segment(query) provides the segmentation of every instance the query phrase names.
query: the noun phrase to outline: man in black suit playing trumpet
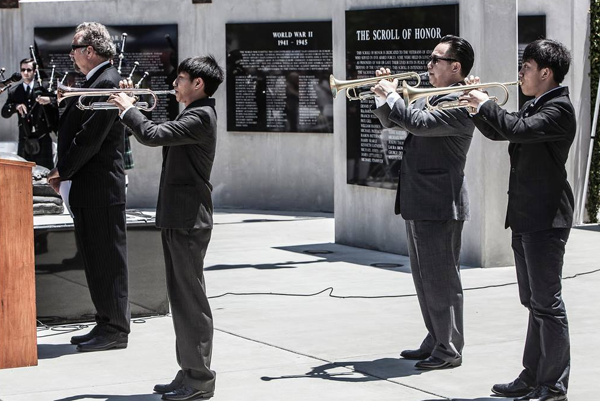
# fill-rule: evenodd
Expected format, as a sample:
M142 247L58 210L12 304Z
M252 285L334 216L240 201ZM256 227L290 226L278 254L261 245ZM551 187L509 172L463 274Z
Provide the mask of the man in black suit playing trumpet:
M474 128L466 110L462 108L427 110L425 99L420 99L408 106L397 92L398 80L389 81L383 78L391 72L383 68L375 72L383 79L371 89L376 95L377 108L373 111L385 128L398 128L407 131L400 169L395 211L405 220L411 269L424 322L428 333L418 348L401 351L402 358L419 360L414 367L425 370L453 368L461 366L464 343L463 316L463 293L460 275L461 236L464 222L469 219L469 200L464 170ZM429 79L432 85L437 88L460 85L469 73L474 61L474 53L471 46L465 39L448 34L442 38L431 54L428 66ZM454 101L459 97L457 92L430 98L431 105Z
M534 97L517 112L508 112L489 99L486 93L474 90L460 98L477 111L473 118L476 127L490 140L509 142L510 170L506 227L510 227L518 281L520 301L529 311L529 321L523 359L524 369L513 382L493 385L492 392L504 396L522 396L516 400L566 401L570 367L570 346L567 315L561 292L561 282L564 254L573 219L574 197L567 179L565 164L576 133L575 112L570 100L568 88L560 85L569 69L571 57L568 50L559 42L543 39L529 44L523 52L523 64L519 74L523 94Z
M211 236L213 224L210 176L216 149L217 119L215 108L215 100L211 98L224 79L223 71L212 56L187 58L178 66L177 77L173 83L176 99L186 107L174 121L157 124L147 118L133 106L134 99L123 93L111 96L109 100L120 108L122 120L140 143L150 146L162 146L163 159L156 218L156 226L161 228L167 280L167 287L176 337L176 356L181 369L170 384L154 386L154 391L162 393L165 400L179 401L209 398L214 394L216 373L210 369L212 351L213 329L212 313L206 294L203 270L203 262Z

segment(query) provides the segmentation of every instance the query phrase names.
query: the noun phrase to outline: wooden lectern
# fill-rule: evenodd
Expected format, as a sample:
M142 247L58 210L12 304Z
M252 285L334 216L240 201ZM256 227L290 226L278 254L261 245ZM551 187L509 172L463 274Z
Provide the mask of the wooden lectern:
M0 159L0 369L37 365L37 340L35 294L35 266L34 243L32 179L32 168L35 163Z

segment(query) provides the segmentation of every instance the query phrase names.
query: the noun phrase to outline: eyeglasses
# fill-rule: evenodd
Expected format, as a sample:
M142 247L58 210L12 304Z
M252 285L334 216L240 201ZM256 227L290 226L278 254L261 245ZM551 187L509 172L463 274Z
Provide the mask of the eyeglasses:
M31 72L34 70L30 68L21 68L21 70L19 71L24 72Z
M431 55L429 58L428 62L430 62L434 65L436 65L440 60L449 61L455 62L459 60L457 60L453 58L444 57L440 57L436 55Z
M91 45L85 44L72 44L71 47L72 51L76 51L74 50L81 48L85 48Z

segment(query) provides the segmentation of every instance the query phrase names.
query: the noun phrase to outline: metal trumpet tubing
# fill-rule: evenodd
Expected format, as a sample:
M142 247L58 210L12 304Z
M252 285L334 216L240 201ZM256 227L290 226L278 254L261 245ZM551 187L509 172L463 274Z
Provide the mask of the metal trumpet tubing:
M144 96L151 96L153 102L136 102L135 107L143 111L152 111L158 105L158 95L174 95L176 91L172 90L155 91L148 89L142 89L138 88L124 89L117 88L113 89L105 88L75 88L59 85L57 92L57 101L58 103L67 98L74 97L78 97L77 107L82 110L106 110L119 109L114 104L107 102L93 102L86 105L85 100L88 97L106 97L123 92L131 96L137 97Z
M396 79L404 83L407 81L416 81L416 83L413 87L419 86L421 82L422 76L424 77L429 73L425 72L422 73L410 72L400 73L383 76L351 80L338 80L332 74L330 77L330 87L333 97L336 98L337 94L342 91L346 90L346 95L349 100L362 100L374 98L375 94L369 91L364 91L360 92L359 89L363 87L372 87L382 80L386 79L390 81Z
M410 105L417 100L422 98L426 98L426 105L428 110L443 110L455 108L462 108L469 107L457 101L450 101L440 102L434 106L429 103L432 96L436 96L462 92L473 90L485 90L494 88L498 88L503 91L504 97L501 101L498 97L490 97L490 100L495 101L500 106L505 105L509 98L508 86L521 85L520 81L513 82L501 83L496 82L467 85L454 86L437 88L419 88L411 86L403 82L400 90L406 106Z

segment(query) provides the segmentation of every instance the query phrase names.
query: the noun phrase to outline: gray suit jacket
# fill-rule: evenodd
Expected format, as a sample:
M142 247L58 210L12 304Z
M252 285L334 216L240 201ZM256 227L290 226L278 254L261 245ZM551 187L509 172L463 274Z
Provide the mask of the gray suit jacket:
M157 207L156 224L158 228L181 229L190 229L195 228L210 229L213 225L213 205L211 197L212 186L209 181L216 149L217 120L214 99L207 98L193 101L174 121L157 124L148 119L136 108L130 109L123 117L123 121L132 131L138 141L148 146L163 146L163 158Z
M422 98L407 108L400 98L391 110L387 104L372 111L386 128L396 128L408 131L408 135L404 142L403 156L401 162L395 208L396 214L400 214L405 220L469 220L469 201L464 171L467 153L469 149L474 129L474 125L465 108L429 112L424 110L426 101ZM451 94L432 100L434 105L441 101L455 100L459 95Z

